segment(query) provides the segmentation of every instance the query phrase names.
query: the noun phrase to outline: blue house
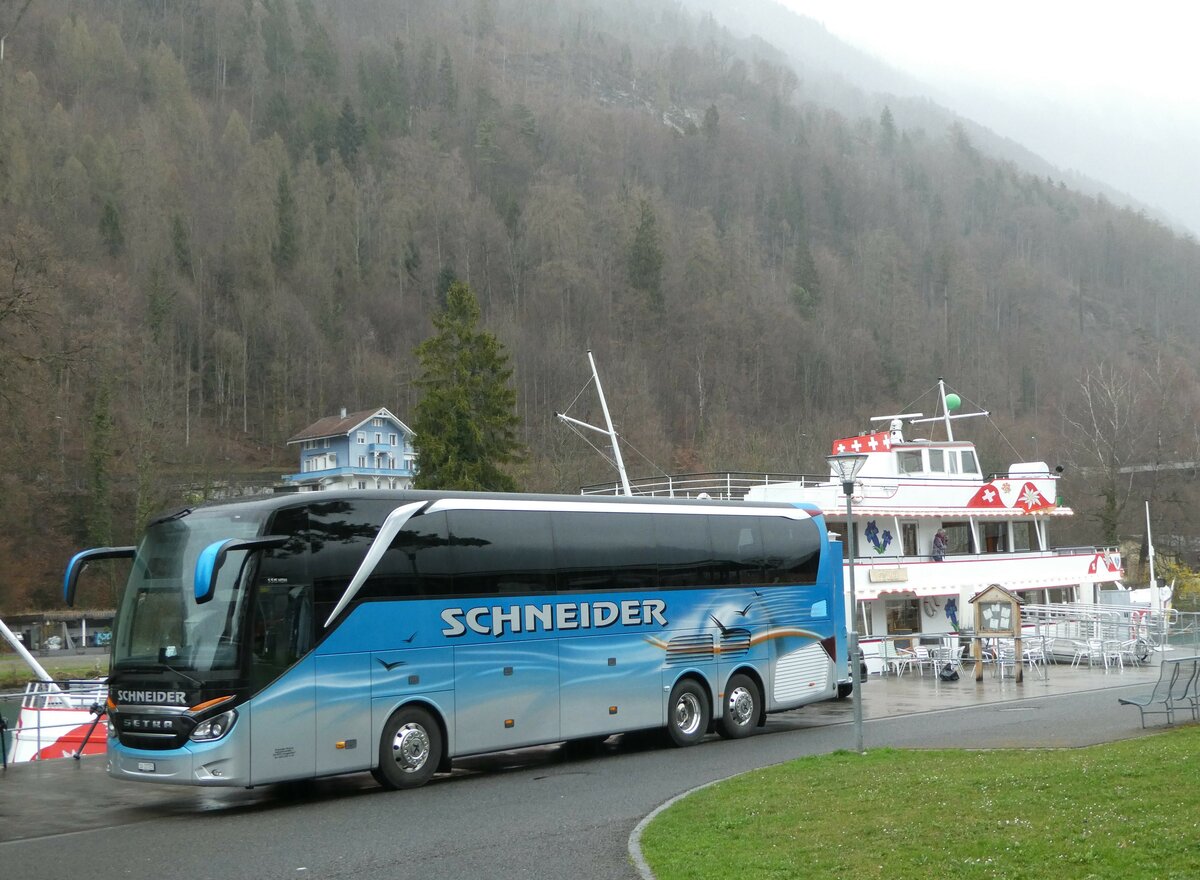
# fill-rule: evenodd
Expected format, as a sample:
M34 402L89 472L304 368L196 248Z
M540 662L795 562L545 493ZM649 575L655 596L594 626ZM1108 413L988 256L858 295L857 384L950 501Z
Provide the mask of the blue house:
M417 469L412 430L385 408L347 414L344 408L339 415L323 418L304 429L286 442L300 446L300 473L283 475L283 480L297 487L298 491L315 491L329 489L409 489Z

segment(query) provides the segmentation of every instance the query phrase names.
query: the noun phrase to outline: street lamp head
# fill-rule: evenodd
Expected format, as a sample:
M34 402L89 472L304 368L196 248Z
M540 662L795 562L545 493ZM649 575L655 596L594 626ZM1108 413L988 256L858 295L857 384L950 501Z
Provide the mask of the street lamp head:
M840 453L828 456L826 461L830 464L832 472L842 483L843 493L848 496L853 495L853 486L856 478L867 458L867 454L859 453Z

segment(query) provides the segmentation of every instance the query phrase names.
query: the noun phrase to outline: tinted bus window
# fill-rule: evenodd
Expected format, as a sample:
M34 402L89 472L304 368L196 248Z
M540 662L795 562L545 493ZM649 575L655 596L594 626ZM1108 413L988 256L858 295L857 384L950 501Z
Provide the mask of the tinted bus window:
M759 518L748 516L717 516L709 516L710 536L718 568L714 572L716 584L762 584L764 579L764 553Z
M454 567L453 591L456 595L546 593L555 590L555 563L554 546L549 513L541 511L458 510L450 513L448 519Z
M375 572L365 585L360 595L366 598L377 597L403 598L418 596L435 596L449 594L452 588L453 560L446 513L441 512L411 517L393 540Z
M658 549L658 569L660 586L665 588L702 586L713 582L714 563L708 528L708 517L704 515L687 515L653 514L654 526Z
M313 503L309 507L309 538L311 550L309 570L318 604L323 606L340 598L359 566L378 532L383 520L395 505L382 501L339 501Z
M820 537L812 520L795 520L777 517L763 518L761 525L765 553L766 583L815 584L819 562L819 545Z
M567 592L644 589L654 589L657 582L657 552L651 515L600 512L594 513L567 512L556 514L553 519L555 549L559 570L559 590Z

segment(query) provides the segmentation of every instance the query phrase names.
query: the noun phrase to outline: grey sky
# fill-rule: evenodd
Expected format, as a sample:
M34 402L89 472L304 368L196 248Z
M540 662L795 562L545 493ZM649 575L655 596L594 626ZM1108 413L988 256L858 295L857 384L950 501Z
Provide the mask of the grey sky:
M938 87L936 99L1034 150L1059 167L1078 171L1124 191L1200 233L1200 90L1194 45L1200 30L1200 5L1153 0L1137 3L1013 0L1001 5L953 0L777 0L785 6L823 22L832 34Z

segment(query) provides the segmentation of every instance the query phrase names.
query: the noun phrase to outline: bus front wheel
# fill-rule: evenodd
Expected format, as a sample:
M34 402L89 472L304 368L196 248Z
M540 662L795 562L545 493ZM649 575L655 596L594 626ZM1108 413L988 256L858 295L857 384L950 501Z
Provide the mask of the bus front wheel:
M441 731L433 717L423 709L411 706L399 709L390 717L383 730L380 742L378 769L372 773L381 785L390 790L418 788L431 778L441 761L443 747Z
M731 677L726 687L726 693L723 716L717 721L717 732L728 740L748 736L758 721L761 709L761 699L758 688L754 681L747 676L740 674Z
M669 699L667 729L671 740L677 747L689 746L700 742L707 732L710 716L708 700L703 688L694 679L683 679L674 686Z

